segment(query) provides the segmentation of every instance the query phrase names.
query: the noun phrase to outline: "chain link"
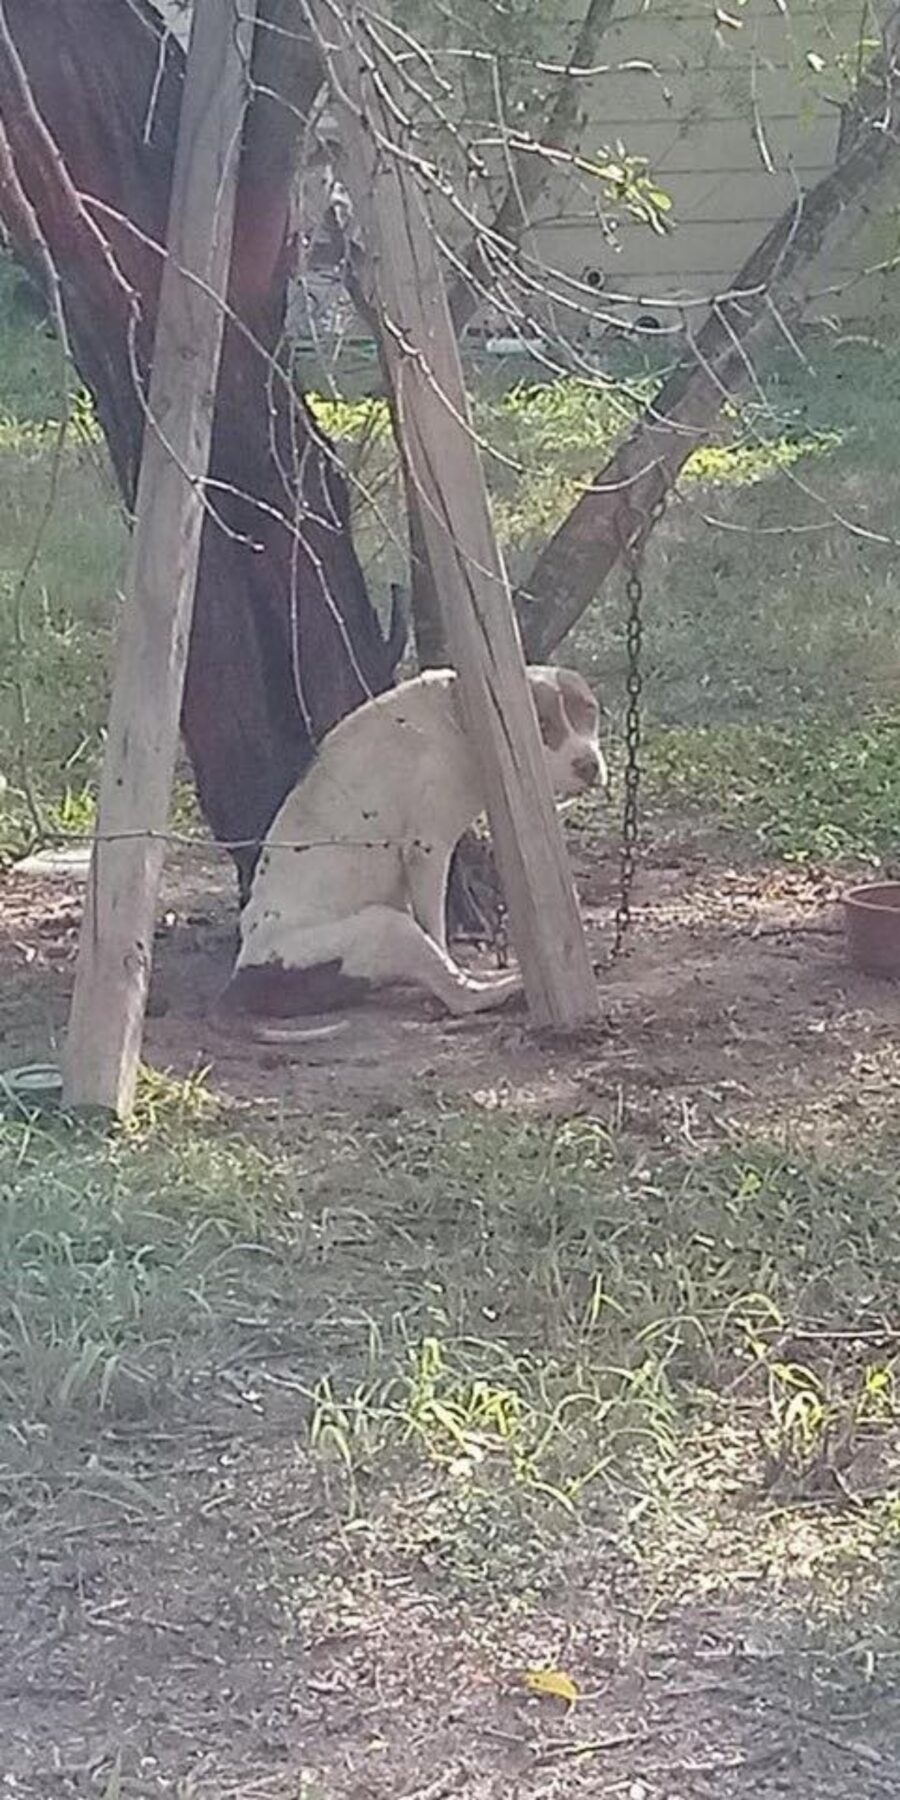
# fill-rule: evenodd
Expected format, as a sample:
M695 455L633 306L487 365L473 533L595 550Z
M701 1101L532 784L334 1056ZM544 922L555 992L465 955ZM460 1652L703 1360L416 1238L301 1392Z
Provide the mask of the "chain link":
M626 631L627 672L626 686L624 797L620 854L620 883L611 960L620 957L631 923L631 901L639 833L639 807L641 770L640 757L642 733L641 702L643 681L641 663L643 636L643 590L639 567L639 554L635 551L629 555L629 572L626 585L628 607Z
M643 542L624 547L623 558L627 571L625 591L627 602L626 635L626 691L624 795L620 849L620 875L618 900L614 921L614 936L609 958L610 965L621 956L632 922L631 904L640 829L639 809L641 777L642 716L643 586L641 572ZM491 906L485 906L473 891L469 896L483 926L486 941L492 945L499 969L507 967L508 947L505 907L499 897ZM645 537L665 512L667 496L663 495L646 515Z
M640 827L639 805L641 776L642 712L643 585L641 575L642 545L632 544L625 549L627 614L626 627L626 694L624 796L620 853L620 882L610 962L614 962L622 953L632 920L631 905ZM647 523L649 532L665 512L666 496L662 496L651 509Z

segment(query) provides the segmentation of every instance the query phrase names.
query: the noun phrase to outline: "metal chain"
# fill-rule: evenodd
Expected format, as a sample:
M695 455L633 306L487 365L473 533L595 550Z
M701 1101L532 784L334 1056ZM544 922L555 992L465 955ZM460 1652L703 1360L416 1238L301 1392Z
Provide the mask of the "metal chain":
M640 572L640 552L632 549L627 558L629 572L626 584L628 607L626 634L627 668L626 690L624 798L620 858L620 884L611 961L615 961L621 954L631 923L631 901L639 833L639 808L641 772L640 757L642 733L641 702L643 680L641 662L643 635L643 590Z
M632 924L632 891L637 860L637 838L641 829L639 802L641 798L641 696L644 684L641 662L644 640L644 588L641 579L641 561L646 540L666 509L667 493L661 493L646 516L646 528L639 542L626 545L624 552L626 572L625 595L628 600L625 639L628 673L625 684L625 803L621 825L621 850L619 854L619 903L616 908L616 930L610 953L610 964L620 956Z
M626 627L626 692L624 798L620 852L620 877L618 902L614 922L614 939L609 955L609 964L614 963L622 953L632 921L631 904L640 829L639 809L641 776L642 714L643 585L641 575L643 547L642 543L626 546L622 556L628 571L625 591L628 604ZM501 900L497 908L490 933L499 969L506 966L508 946L505 910ZM646 516L647 528L643 541L665 512L668 495L663 493Z
M624 559L627 570L626 595L628 606L626 630L627 672L626 688L624 802L620 856L620 889L614 925L614 938L609 961L613 962L621 955L631 924L631 903L640 826L639 811L641 773L642 715L643 589L641 571L643 549L650 532L666 511L668 492L663 492L646 515L646 528L639 541L624 547Z

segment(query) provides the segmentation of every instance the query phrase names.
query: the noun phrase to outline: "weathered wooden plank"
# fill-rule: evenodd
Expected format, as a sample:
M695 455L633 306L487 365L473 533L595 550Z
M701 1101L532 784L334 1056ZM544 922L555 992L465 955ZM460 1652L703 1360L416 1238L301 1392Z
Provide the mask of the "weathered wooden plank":
M479 454L472 430L457 344L451 326L441 268L420 181L409 171L399 145L398 119L381 84L366 72L359 48L366 41L359 9L351 4L343 14L328 0L306 0L311 19L325 48L346 145L345 176L370 255L410 468L423 501L422 514L453 661L459 673L467 725L481 758L495 849L532 1019L537 1026L571 1031L597 1018L598 998L561 831L526 682L525 665L506 571L496 542Z
M232 238L236 182L256 0L196 0L173 179L167 257L161 291L136 518L104 762L96 837L88 885L64 1063L64 1101L71 1107L101 1107L125 1116L133 1101L151 964L155 916L172 785L203 514L202 483L207 473Z

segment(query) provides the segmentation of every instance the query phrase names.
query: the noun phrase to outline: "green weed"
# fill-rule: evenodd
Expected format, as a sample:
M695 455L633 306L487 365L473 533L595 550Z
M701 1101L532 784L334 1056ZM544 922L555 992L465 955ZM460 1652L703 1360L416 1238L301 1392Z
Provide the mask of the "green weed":
M648 794L654 804L689 810L707 823L728 826L754 840L769 855L799 861L867 860L877 864L898 855L897 797L900 780L900 720L894 715L877 713L856 726L813 719L793 726L742 725L669 729L655 732L648 747Z
M651 794L709 807L720 825L756 834L773 852L815 857L889 854L895 735L886 697L900 674L900 604L894 576L893 526L898 500L900 354L870 345L823 342L810 345L807 369L784 352L760 369L761 390L727 414L717 441L695 451L682 478L681 500L654 538L645 566L645 709ZM0 711L0 855L15 854L45 835L79 834L90 828L105 721L111 636L126 533L90 410L74 382L66 397L57 349L40 325L13 305L14 277L0 267L0 465L6 502L0 528ZM534 379L474 364L474 416L505 552L517 579L660 382L659 372L620 346L599 378ZM384 401L366 393L313 400L314 412L350 458L358 543L377 597L405 576L402 498ZM624 675L622 599L615 582L575 630L564 650L602 689L617 729ZM49 485L55 478L59 491L27 588L19 590ZM66 405L71 415L70 439L57 467L55 436Z

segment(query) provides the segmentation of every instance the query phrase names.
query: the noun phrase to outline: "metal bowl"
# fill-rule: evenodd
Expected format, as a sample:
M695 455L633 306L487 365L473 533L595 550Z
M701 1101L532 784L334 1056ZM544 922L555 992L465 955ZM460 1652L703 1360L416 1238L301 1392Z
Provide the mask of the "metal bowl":
M851 963L861 971L887 979L900 979L900 880L858 886L845 894L843 901L847 945Z
M57 1108L61 1102L63 1085L61 1071L54 1065L34 1064L0 1072L0 1112L25 1112Z

